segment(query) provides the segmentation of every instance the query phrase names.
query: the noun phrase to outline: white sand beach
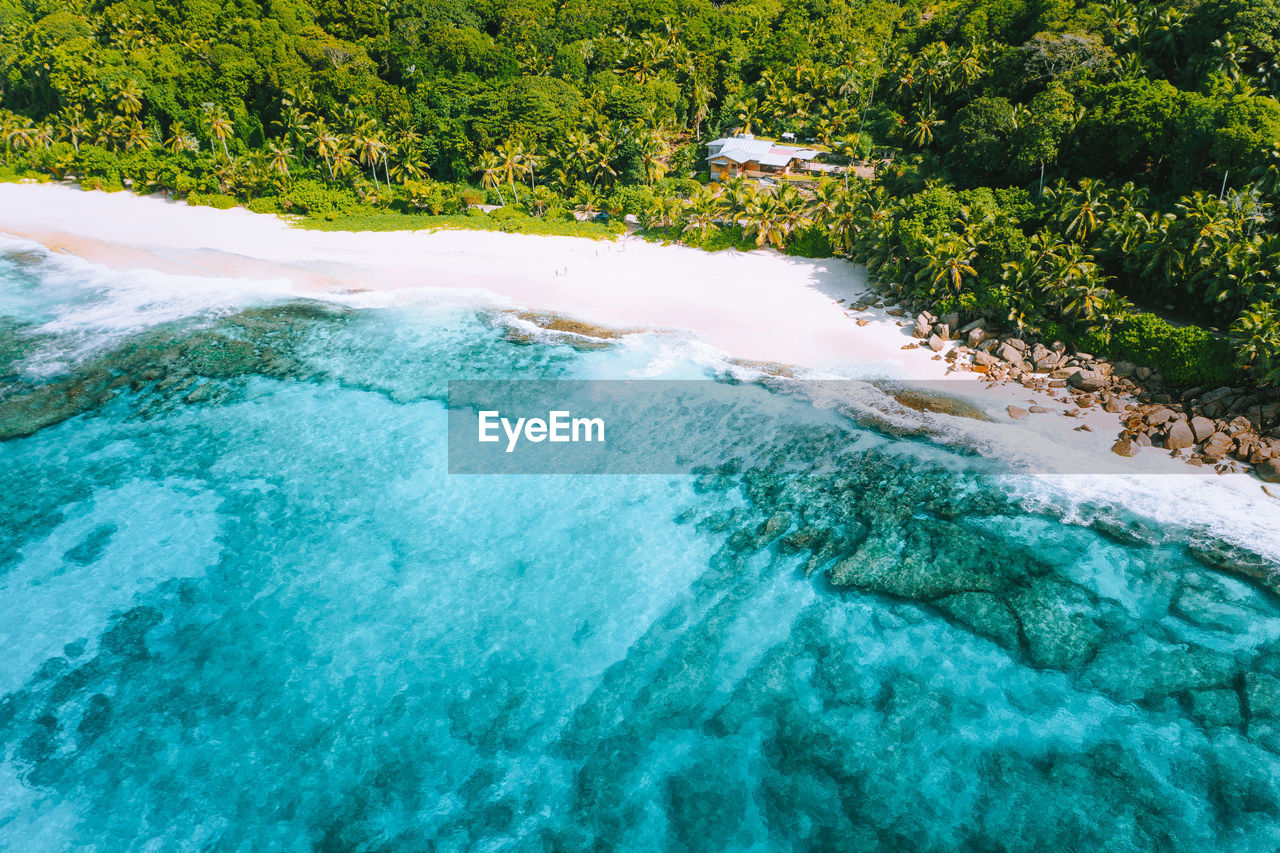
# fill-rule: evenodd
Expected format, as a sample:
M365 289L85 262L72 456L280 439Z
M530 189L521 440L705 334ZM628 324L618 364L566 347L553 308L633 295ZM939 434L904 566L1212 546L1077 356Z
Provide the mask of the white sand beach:
M600 326L678 329L697 332L709 345L736 358L822 369L881 362L884 372L904 378L939 379L946 367L923 351L901 351L908 339L892 318L881 315L859 329L844 307L866 292L864 271L841 260L814 261L766 252L708 252L626 238L612 242L474 231L332 233L293 228L283 219L239 209L220 211L154 197L88 192L62 185L0 184L0 229L114 268L142 268L223 278L287 279L300 291L398 290L426 287L484 291L494 305L558 312Z

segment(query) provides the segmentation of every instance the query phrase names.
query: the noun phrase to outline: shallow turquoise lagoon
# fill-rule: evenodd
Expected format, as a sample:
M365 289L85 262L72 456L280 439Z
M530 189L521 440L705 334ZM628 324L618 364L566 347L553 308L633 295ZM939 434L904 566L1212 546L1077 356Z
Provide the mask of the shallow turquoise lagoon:
M416 851L421 850L1275 850L1280 834L1280 607L1273 593L1249 579L1278 568L1225 535L1068 498L921 440L891 439L849 422L837 434L785 419L755 425L752 452L692 476L448 476L445 388L449 378L719 378L726 370L676 338L648 335L602 347L569 337L517 335L503 315L438 298L405 305L274 300L241 285L102 271L11 242L0 260L0 663L0 850Z

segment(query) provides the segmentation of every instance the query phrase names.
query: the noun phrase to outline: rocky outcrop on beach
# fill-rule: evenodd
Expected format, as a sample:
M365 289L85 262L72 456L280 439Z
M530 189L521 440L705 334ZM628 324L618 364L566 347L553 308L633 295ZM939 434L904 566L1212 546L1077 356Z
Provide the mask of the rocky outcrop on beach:
M1039 341L1003 332L981 319L961 325L958 315L939 317L922 310L915 318L912 335L936 352L953 343L942 356L951 362L951 370L981 373L993 382L1016 382L1033 391L1048 393L1069 407L1063 414L1076 417L1097 409L1122 416L1122 429L1112 449L1117 455L1130 457L1149 449L1165 450L1195 466L1210 466L1220 473L1250 470L1266 483L1280 483L1280 390L1232 387L1175 389L1153 369L1121 361L1112 363L1057 341ZM1011 405L1008 416L1018 420L1036 412Z

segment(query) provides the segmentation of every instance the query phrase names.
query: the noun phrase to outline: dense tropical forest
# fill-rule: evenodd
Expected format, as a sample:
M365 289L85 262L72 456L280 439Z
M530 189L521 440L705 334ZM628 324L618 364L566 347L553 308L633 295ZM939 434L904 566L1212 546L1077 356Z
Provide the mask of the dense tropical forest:
M846 254L867 265L882 285L902 298L997 321L1158 367L1174 384L1280 383L1280 237L1274 217L1280 171L1280 0L1083 3L1076 0L791 0L226 0L0 0L0 135L3 176L49 175L107 189L163 190L199 203L302 215L323 227L419 227L432 224L589 234L616 229L623 214L636 214L648 234L701 246L768 245L802 255ZM736 180L711 185L705 170L706 141L736 131L809 140L839 161L874 164L877 177L828 179L809 189ZM473 206L485 201L504 207L487 214Z

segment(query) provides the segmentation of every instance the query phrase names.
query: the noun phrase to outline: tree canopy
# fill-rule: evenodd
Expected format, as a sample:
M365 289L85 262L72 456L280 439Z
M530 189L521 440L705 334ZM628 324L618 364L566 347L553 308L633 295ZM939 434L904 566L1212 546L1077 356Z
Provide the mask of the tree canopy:
M640 215L650 229L687 242L724 246L736 240L800 251L845 253L870 264L883 281L964 310L999 315L1011 322L1107 338L1141 307L1181 313L1232 336L1241 365L1258 381L1280 381L1274 334L1257 332L1275 315L1279 238L1273 217L1280 166L1280 0L1110 0L944 0L930 4L878 0L119 0L0 0L0 153L9 172L72 175L92 185L163 189L187 197L315 216L351 208L449 215L485 199L545 220ZM789 133L827 151L830 162L875 167L876 180L701 188L707 139L737 131L776 136Z

